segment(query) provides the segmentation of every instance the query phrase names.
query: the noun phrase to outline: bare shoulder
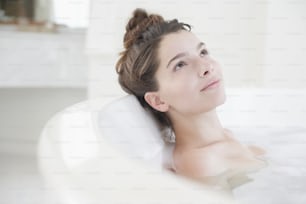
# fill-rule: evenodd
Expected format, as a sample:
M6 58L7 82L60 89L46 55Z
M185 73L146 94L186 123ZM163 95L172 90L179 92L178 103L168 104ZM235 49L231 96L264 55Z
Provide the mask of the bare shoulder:
M177 172L179 174L197 179L200 179L206 177L216 176L222 174L228 170L228 165L226 160L224 156L216 153L212 148L207 147L201 148L186 150L183 151L178 149L175 149L173 157L175 166L176 166Z
M257 156L266 154L266 151L262 148L258 146L253 145L249 145L247 146L249 150L253 153L254 156Z
M266 154L266 151L262 148L258 146L252 145L243 145L238 142L235 138L233 133L230 129L224 128L224 130L229 139L233 141L234 143L232 144L236 144L235 143L240 145L241 147L245 147L244 149L248 152L252 154L253 156L257 156ZM239 147L238 149L240 149Z

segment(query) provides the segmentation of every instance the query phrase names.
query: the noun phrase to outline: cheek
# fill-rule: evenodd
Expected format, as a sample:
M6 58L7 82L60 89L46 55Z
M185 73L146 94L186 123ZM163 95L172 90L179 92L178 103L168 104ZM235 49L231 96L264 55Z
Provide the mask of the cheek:
M196 80L190 74L181 72L182 73L179 73L174 77L170 79L167 80L165 88L165 93L168 93L168 98L173 98L171 97L178 98L183 98L187 96L193 95L195 94L194 92L196 89Z
M170 83L162 89L162 95L164 99L172 108L177 109L177 108L182 109L189 108L190 107L190 103L195 100L195 97L197 97L195 80L184 80L180 78L181 79L175 80L169 80L172 82Z

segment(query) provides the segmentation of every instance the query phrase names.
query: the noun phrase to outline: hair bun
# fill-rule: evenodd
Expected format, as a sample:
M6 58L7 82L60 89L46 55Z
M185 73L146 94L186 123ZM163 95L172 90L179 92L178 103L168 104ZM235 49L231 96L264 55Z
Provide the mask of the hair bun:
M143 32L150 26L164 21L164 19L159 15L154 14L148 15L148 14L144 9L138 8L134 10L132 18L131 18L126 26L126 32L124 36L124 47L127 49L132 46L134 42L135 42L142 32Z
M138 25L144 20L149 17L148 16L148 15L146 11L142 9L138 8L135 11L134 9L133 16L129 21L126 27L126 30L127 32L134 29Z

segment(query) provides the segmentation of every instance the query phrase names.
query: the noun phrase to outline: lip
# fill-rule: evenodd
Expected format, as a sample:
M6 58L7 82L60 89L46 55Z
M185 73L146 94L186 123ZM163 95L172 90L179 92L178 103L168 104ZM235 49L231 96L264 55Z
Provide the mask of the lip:
M219 81L219 79L215 79L211 81L210 81L206 86L199 91L202 91L200 92L205 91L209 89L213 89L219 86L220 79Z

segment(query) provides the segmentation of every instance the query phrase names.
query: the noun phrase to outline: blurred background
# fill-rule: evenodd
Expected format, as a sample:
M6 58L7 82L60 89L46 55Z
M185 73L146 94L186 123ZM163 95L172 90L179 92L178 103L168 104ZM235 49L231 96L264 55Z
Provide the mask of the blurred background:
M306 0L217 0L213 1L199 0L184 1L174 0L139 1L96 0L0 0L0 203L55 203L56 201L43 186L43 181L38 171L36 155L38 139L45 123L56 113L66 107L86 99L119 95L123 93L117 83L114 65L121 49L125 25L133 10L137 7L145 8L150 12L162 14L166 19L176 18L193 26L193 31L206 43L211 54L222 64L227 88L251 88L306 89L306 13Z

